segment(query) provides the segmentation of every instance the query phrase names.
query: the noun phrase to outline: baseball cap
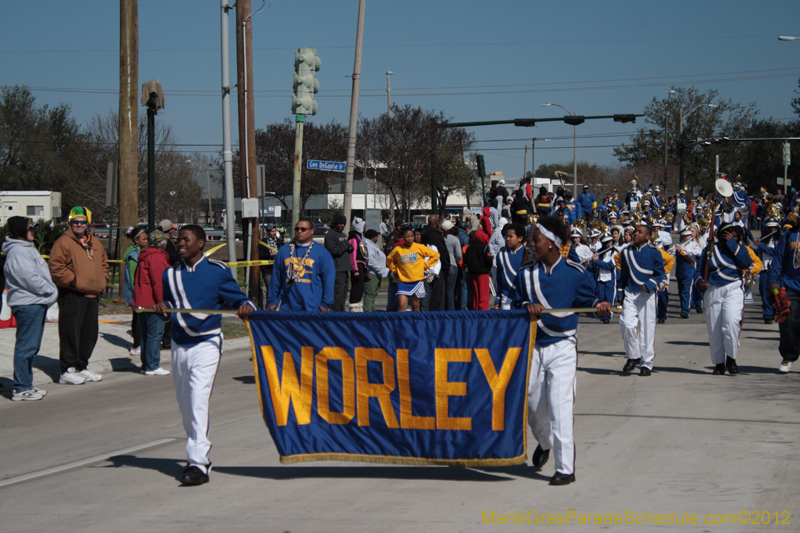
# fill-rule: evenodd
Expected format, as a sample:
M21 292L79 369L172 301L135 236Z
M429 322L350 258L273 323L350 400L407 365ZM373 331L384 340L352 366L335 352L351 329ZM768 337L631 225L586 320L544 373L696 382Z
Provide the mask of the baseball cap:
M172 230L173 228L173 222L168 219L163 219L158 225L158 229L159 229L163 232L167 232Z

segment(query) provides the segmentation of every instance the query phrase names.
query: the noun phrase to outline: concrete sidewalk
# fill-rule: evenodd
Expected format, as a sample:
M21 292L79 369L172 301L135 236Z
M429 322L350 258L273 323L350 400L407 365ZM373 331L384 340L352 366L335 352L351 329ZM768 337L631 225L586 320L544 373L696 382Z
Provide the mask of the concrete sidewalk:
M98 341L89 364L90 370L102 374L119 372L130 373L138 372L141 366L141 358L137 356L133 357L128 353L132 342L131 331L131 314L111 314L99 316L99 332ZM46 323L41 348L34 360L34 386L41 388L70 386L57 384L60 375L58 323ZM10 398L13 388L13 359L17 328L0 329L0 394ZM239 350L250 346L249 337L225 340L224 350ZM161 355L162 367L170 368L170 350L162 350Z

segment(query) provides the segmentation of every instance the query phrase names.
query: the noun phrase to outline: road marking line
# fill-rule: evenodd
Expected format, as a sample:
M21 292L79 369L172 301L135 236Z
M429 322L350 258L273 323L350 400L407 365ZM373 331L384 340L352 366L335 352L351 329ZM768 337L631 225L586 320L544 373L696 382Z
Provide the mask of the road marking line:
M112 457L131 453L145 449L162 445L178 440L177 438L166 438L117 451L110 454L105 454L70 463L56 467L47 469L0 481L0 487L2 487L58 473L83 466L103 460L106 460Z

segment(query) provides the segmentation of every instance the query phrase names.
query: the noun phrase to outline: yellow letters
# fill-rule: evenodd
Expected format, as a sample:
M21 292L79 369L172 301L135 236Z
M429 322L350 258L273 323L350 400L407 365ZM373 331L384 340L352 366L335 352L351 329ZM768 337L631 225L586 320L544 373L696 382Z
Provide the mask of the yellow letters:
M395 388L394 360L384 350L356 347L355 353L357 388L357 398L358 414L357 418L359 426L370 426L369 409L369 398L374 396L378 399L386 424L390 428L400 428L391 401L390 394ZM382 363L383 383L370 383L368 379L368 361L376 361Z
M311 415L313 370L313 348L303 347L301 354L301 375L298 385L298 378L292 355L289 351L284 354L281 379L279 381L275 356L271 346L262 346L261 350L269 385L270 392L275 411L276 422L280 426L285 426L287 422L290 403L294 405L295 414L299 425L309 424Z
M343 348L326 347L316 355L316 378L318 414L327 422L333 424L347 424L355 416L355 385L353 360ZM329 400L328 360L341 360L342 370L343 408L343 413L330 412Z
M471 418L449 417L449 396L465 396L467 392L466 382L448 382L448 362L470 362L472 357L472 351L468 349L435 349L435 388L437 429L460 430L471 431Z
M408 350L398 349L397 354L398 383L400 396L400 423L402 428L407 429L435 429L435 422L434 417L413 416L412 412L412 399L410 383L408 356Z
M492 430L497 431L504 431L504 425L505 399L505 394L508 384L521 351L521 348L509 348L502 364L500 374L498 375L488 350L484 349L475 349L475 353L480 363L489 385L492 390L493 397L492 420Z

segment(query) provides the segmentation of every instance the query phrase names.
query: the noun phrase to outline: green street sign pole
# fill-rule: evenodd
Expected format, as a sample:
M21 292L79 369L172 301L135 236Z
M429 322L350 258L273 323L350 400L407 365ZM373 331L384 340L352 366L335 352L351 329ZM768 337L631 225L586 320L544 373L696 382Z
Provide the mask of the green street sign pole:
M294 235L294 230L300 217L301 174L302 160L303 135L305 115L297 114L296 119L295 152L293 175L292 214L292 235Z

